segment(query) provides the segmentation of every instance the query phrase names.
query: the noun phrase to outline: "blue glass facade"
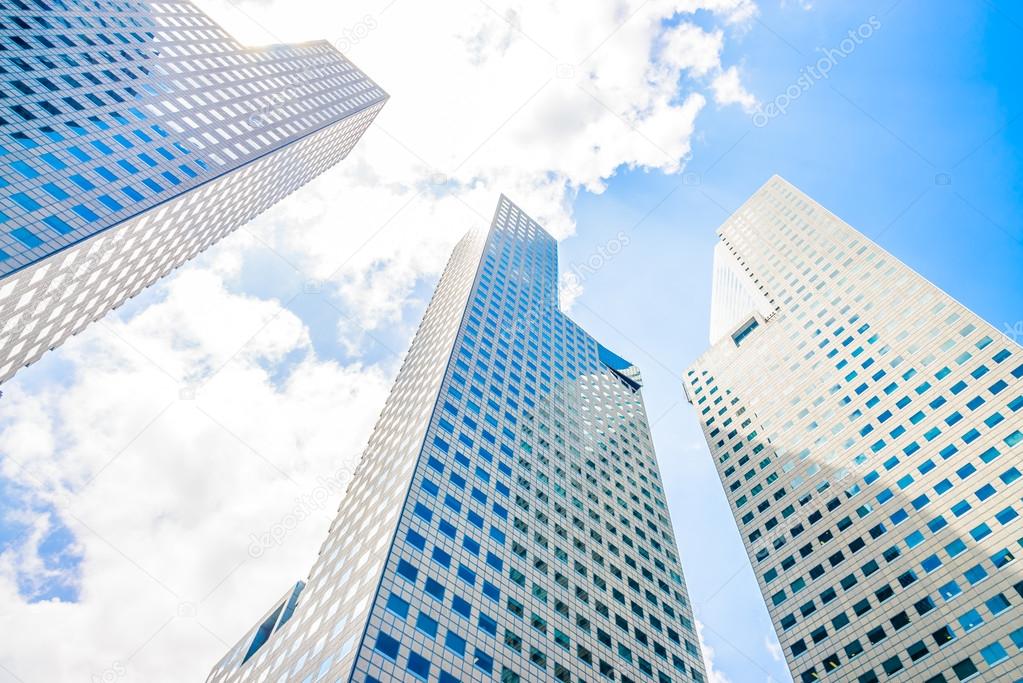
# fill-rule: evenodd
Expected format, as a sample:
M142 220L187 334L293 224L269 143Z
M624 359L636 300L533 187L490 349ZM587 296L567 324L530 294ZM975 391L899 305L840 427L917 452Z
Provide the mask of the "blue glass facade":
M188 2L35 0L0 4L0 64L3 98L0 116L0 382L78 329L255 215L347 154L385 100L387 95L326 42L247 50ZM72 302L77 315L49 316ZM97 245L102 234L115 229L122 232ZM133 238L140 248L117 248ZM123 257L117 268L101 269Z
M603 347L558 308L557 241L503 196L487 238L467 237L456 251L427 314L291 623L278 631L251 677L268 667L270 680L443 681L705 681L696 632L651 440L636 367ZM250 633L214 670L211 681L239 680L247 674L237 662L255 635ZM398 426L419 412L425 421L405 439ZM432 348L440 351L441 366L419 363Z

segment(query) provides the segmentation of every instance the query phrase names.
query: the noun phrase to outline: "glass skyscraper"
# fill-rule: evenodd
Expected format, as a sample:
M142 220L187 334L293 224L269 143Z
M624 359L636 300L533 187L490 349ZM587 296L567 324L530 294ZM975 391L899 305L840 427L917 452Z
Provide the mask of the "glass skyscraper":
M290 588L212 670L209 682L260 681L416 681L655 681L659 683L706 680L697 637L645 413L639 370L599 343L559 310L557 241L503 196L488 235L470 233L458 244L421 323L357 471L307 580Z
M387 95L326 41L254 49L241 46L189 2L125 0L16 0L0 4L0 35L3 97L0 107L0 375L0 383L44 353L345 157L386 101Z
M1023 681L1023 572L1018 558L1023 549L1023 480L1023 353L1017 344L782 179L774 176L722 226L716 255L711 348L686 372L686 392L696 411L795 681L998 681Z

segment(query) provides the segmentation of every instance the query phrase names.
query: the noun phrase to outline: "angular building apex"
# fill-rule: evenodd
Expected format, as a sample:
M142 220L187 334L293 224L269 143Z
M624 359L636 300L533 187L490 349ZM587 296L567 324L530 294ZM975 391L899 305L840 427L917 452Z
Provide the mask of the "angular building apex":
M1023 451L1023 361L1019 345L776 174L724 223L716 249L712 338L721 338L684 372L685 395L694 408L794 681L1005 681L1018 679L1018 650L1023 637L1020 620L1003 614L1023 593L1018 556L1023 549L1018 509ZM756 306L770 303L771 315L761 318Z
M693 614L663 493L657 461L635 366L606 348L559 309L557 243L503 194L486 237L474 230L454 248L305 587L279 597L211 672L208 683L250 683L254 681L421 682L592 680L597 669L606 680L677 680L706 681ZM616 630L619 657L609 653L599 623L612 630L603 594L631 607L631 627ZM573 517L566 506L590 500L588 522ZM631 530L616 530L619 518L627 520Z
M494 224L496 224L501 212L502 208L509 208L520 213L530 223L530 227L543 235L556 242L556 238L533 218L518 204L502 192L499 198L498 207L494 219Z

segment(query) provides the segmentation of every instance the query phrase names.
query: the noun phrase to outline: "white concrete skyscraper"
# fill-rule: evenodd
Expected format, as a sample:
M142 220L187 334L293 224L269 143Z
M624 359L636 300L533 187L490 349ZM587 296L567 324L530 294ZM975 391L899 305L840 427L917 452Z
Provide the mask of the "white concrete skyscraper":
M785 181L775 176L720 227L718 253L728 273L715 281L713 345L686 373L686 392L696 411L795 681L1005 681L1023 681L1023 569L1017 559L1023 550L1023 444L1023 352L1017 344Z
M603 346L559 310L557 241L503 196L488 235L470 234L458 244L421 323L360 464L308 578L287 591L211 671L210 683L281 681L437 682L600 681L677 683L706 680L695 627L651 439L637 369Z
M241 46L190 2L134 0L17 0L0 4L0 60L4 74L0 107L0 364L0 381L200 252L346 156L388 98L386 94L326 41L254 49Z

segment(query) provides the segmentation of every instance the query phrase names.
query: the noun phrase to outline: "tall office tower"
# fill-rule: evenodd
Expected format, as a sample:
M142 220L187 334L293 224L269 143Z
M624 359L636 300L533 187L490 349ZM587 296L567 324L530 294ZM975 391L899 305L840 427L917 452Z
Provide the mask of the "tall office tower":
M384 92L325 41L254 49L243 47L189 2L126 0L27 0L0 4L0 62L4 75L0 108L0 374L0 381L200 252L346 156L388 98Z
M471 233L459 243L443 275L307 583L295 584L212 671L208 681L504 681L704 681L703 665L646 418L638 369L602 346L558 309L557 241L503 196L487 237Z
M715 287L713 345L686 373L686 395L695 406L728 499L795 680L876 681L1023 680L1023 632L1018 612L1023 608L1021 569L1023 465L1023 354L1018 345L783 180L775 176L721 226Z

